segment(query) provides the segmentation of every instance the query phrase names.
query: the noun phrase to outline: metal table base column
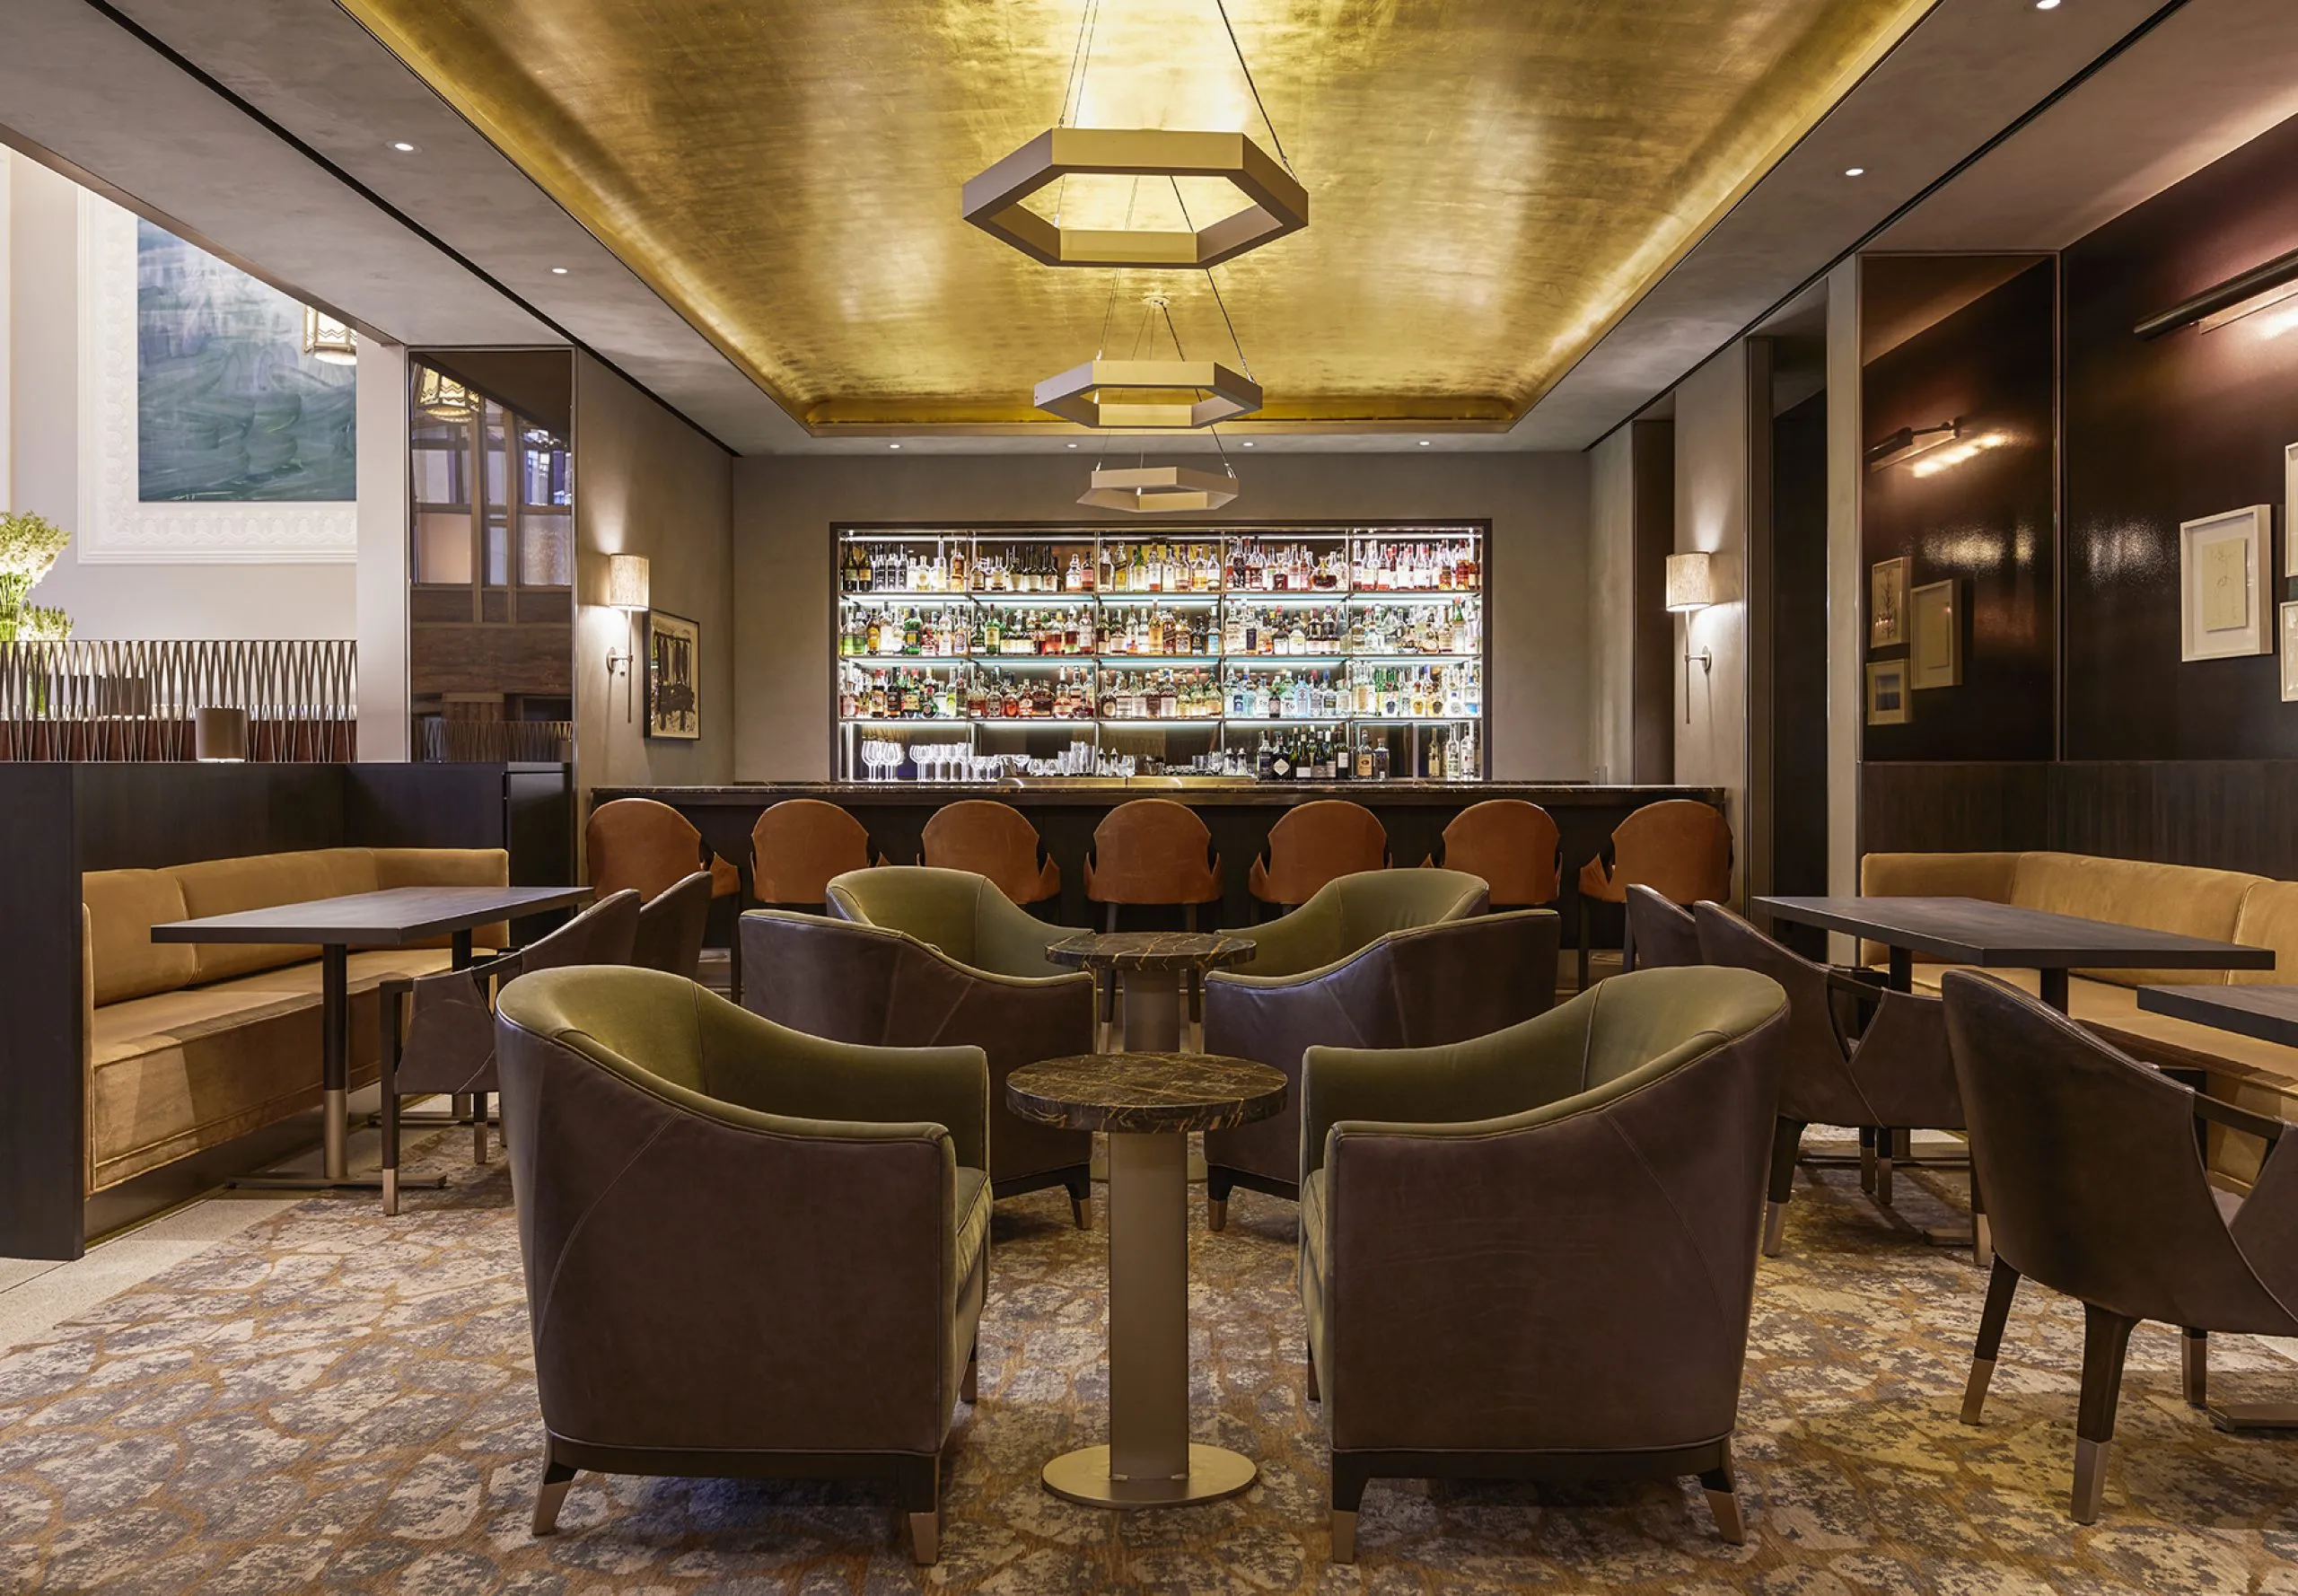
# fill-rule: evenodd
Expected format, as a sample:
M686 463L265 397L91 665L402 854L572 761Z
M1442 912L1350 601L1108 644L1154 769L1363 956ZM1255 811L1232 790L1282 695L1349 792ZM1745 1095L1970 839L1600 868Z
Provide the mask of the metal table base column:
M1122 995L1123 1048L1130 1052L1173 1052L1180 1049L1182 1022L1180 974L1177 971L1133 969L1117 972Z

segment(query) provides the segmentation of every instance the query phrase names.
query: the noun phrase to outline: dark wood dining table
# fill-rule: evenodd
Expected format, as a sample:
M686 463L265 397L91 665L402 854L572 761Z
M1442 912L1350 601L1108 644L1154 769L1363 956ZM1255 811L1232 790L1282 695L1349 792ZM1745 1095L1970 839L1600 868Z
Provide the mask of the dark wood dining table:
M454 968L469 964L474 928L489 923L579 905L592 897L590 887L412 886L297 902L153 925L153 942L317 944L322 951L322 1038L323 1174L252 1177L239 1182L289 1189L381 1189L382 1178L351 1179L346 1169L348 1073L348 956L351 949L395 948L449 936Z
M1904 897L1765 896L1752 899L1752 906L1776 919L1820 927L1881 943L1889 949L1889 982L1894 990L1911 990L1914 955L1987 969L2030 969L2039 971L2040 999L2063 1013L2067 1010L2069 971L2077 969L2269 969L2275 967L2275 953L2267 949L1965 898Z

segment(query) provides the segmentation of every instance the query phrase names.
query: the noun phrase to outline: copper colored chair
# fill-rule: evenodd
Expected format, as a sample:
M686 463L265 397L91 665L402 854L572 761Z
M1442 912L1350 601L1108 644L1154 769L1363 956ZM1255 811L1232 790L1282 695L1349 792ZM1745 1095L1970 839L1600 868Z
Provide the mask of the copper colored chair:
M1061 881L1060 869L1048 855L1035 829L1020 811L1008 804L990 800L963 800L939 807L923 829L920 863L928 867L961 870L987 877L1015 904L1030 905L1058 896Z
M1585 864L1578 877L1578 978L1583 991L1589 979L1590 923L1588 905L1592 902L1624 903L1628 884L1648 885L1671 902L1685 908L1704 899L1722 901L1730 898L1733 841L1727 819L1713 806L1693 800L1664 800L1635 810L1611 835L1609 864L1601 856Z
M591 883L601 896L629 889L649 900L701 868L711 872L714 899L736 895L740 887L740 873L733 864L717 857L705 846L697 829L672 807L651 799L618 799L594 809L585 827L584 846Z
M1304 904L1324 886L1341 876L1387 868L1390 861L1385 831L1376 815L1362 805L1347 800L1318 800L1288 808L1271 829L1261 857L1254 859L1249 873L1249 890L1259 903L1291 908Z
M1694 908L1700 947L1709 964L1754 969L1777 982L1787 995L1790 1010L1780 1044L1784 1065L1771 1162L1763 1249L1766 1256L1778 1256L1802 1133L1810 1123L1861 1127L1866 1144L1878 1150L1873 1178L1877 1200L1889 1206L1891 1151L1900 1129L1963 1130L1966 1119L1948 1049L1944 1012L1938 999L1855 983L1863 1002L1876 1004L1873 1017L1855 1039L1838 1027L1832 972L1773 940L1743 918L1713 902L1700 902ZM1988 1232L1974 1179L1974 1248L1982 1263L1989 1258Z
M1116 806L1098 824L1084 864L1085 895L1090 901L1106 906L1106 930L1116 931L1119 906L1183 906L1188 928L1196 929L1197 905L1218 901L1224 891L1223 870L1204 822L1189 807L1168 799L1137 799Z
M1423 863L1481 877L1488 883L1490 906L1496 909L1553 906L1558 896L1561 863L1560 834L1554 820L1543 808L1520 799L1482 801L1463 810L1445 827L1438 849Z
M1623 947L1623 969L1683 967L1705 963L1694 915L1646 885L1632 884L1627 889L1625 903L1626 932Z
M752 829L752 896L762 907L823 911L829 881L837 875L871 866L868 833L860 821L840 806L812 799L787 799L766 808Z
M1985 975L1950 969L1941 981L1952 1064L1970 1126L1974 1170L1987 1190L1997 1247L1960 1416L1966 1425L1979 1423L2013 1297L2022 1276L2083 1302L2086 1330L2076 1419L2072 1518L2084 1524L2096 1520L2108 1472L2127 1338L2139 1320L2152 1320L2183 1329L2183 1396L2192 1407L2207 1407L2207 1333L2214 1331L2285 1337L2298 1335L2298 1152L2285 1148L2292 1126L2199 1094L2122 1052L2037 1000ZM2209 1125L2263 1139L2268 1146L2258 1180L2244 1197L2212 1186L2197 1141ZM2211 1415L2225 1429L2277 1418L2280 1413L2222 1407Z

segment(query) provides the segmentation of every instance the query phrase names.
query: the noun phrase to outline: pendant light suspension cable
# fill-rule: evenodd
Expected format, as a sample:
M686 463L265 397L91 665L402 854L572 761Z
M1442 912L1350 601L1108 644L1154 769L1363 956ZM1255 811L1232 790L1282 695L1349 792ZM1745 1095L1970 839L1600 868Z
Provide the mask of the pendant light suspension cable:
M1225 8L1225 0L1215 0L1215 4L1251 96L1267 130L1276 153L1290 173L1294 170L1283 148L1281 140L1269 117Z

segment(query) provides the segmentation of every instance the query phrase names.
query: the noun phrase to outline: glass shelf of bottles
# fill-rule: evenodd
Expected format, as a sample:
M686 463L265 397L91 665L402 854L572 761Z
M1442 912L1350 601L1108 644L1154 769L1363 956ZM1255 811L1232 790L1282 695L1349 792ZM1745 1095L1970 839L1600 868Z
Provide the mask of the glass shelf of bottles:
M845 777L949 779L993 774L1413 776L1471 780L1481 773L1485 547L1481 527L1436 523L1417 527L1174 530L1161 539L1119 539L1095 531L840 531L836 539L838 759ZM1011 750L1057 740L1013 734L1067 730L1070 746L1051 756ZM1136 747L1143 734L1166 733L1161 750ZM928 742L925 759L908 758L909 741Z

